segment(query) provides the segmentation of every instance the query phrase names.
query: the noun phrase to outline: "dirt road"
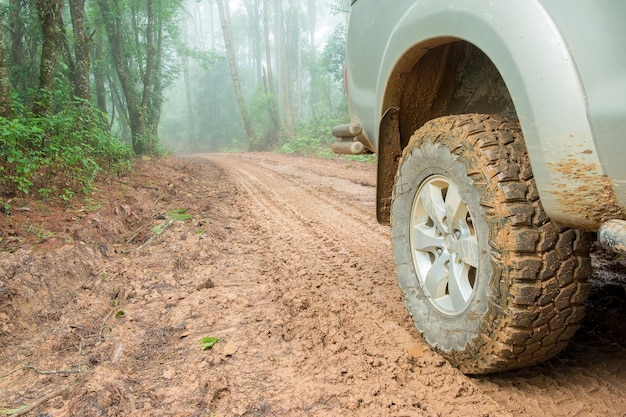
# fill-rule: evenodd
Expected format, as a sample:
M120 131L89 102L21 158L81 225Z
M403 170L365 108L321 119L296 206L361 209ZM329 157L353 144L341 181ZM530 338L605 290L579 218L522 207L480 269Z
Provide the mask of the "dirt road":
M45 229L54 235L40 240L31 251L19 239L21 215L35 225L32 208L2 223L2 242L11 253L0 253L0 414L34 404L32 415L67 416L515 416L626 416L626 269L621 261L598 252L595 257L594 289L590 300L590 316L567 350L542 366L477 379L465 376L430 351L412 325L397 288L387 227L375 223L375 166L341 160L329 161L264 154L233 154L139 162L136 176L102 187L99 210L66 210L54 218L44 216ZM201 350L199 340L207 335L220 339L211 349ZM176 221L170 213L183 207L191 218Z

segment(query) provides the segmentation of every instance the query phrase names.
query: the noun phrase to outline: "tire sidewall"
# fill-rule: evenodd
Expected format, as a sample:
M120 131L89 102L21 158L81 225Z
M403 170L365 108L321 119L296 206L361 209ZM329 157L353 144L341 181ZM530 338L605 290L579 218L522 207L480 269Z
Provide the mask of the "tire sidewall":
M467 173L469 161L462 162L444 146L427 142L420 147L413 147L403 159L394 184L394 194L391 212L391 233L394 256L397 268L397 279L404 296L406 306L414 321L416 326L430 345L443 352L454 354L455 351L464 351L476 345L475 341L479 336L487 314L489 301L491 295L490 286L492 267L487 250L489 234L488 226L484 218L484 211L481 206L479 193ZM472 299L463 313L454 317L445 315L435 308L424 294L415 270L410 247L410 218L415 197L422 183L433 175L443 175L457 186L461 197L468 207L473 221L479 248L479 261Z

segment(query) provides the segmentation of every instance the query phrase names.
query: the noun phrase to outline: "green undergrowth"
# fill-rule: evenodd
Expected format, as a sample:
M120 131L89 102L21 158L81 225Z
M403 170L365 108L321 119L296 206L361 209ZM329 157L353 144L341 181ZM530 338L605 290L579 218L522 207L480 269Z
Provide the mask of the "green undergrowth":
M295 130L293 139L285 142L279 147L275 151L282 154L306 156L328 159L336 158L336 154L329 148L336 139L331 135L332 126L347 123L343 118L331 119L333 118L319 121L311 121L298 125ZM376 160L376 156L372 154L364 154L362 155L347 155L341 157L345 159L358 162L370 162Z
M329 146L335 141L331 134L331 128L336 124L340 124L342 121L328 119L322 120L313 120L303 123L298 124L294 130L294 137L284 141L282 145L277 148L275 152L286 154L308 156L312 156L324 158L331 158L333 153Z
M12 119L0 118L0 202L6 212L10 207L7 201L14 197L32 195L44 201L53 199L69 202L76 195L87 195L91 190L97 175L114 175L129 172L133 153L130 148L111 135L103 115L88 104L69 105L56 114L44 117L36 117L31 114L23 114Z

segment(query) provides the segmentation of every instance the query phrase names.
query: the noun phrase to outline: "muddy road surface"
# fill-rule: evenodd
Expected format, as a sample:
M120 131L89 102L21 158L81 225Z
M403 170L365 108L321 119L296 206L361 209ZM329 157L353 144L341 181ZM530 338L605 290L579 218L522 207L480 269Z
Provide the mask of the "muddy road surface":
M388 228L375 223L375 164L340 160L321 160L266 154L211 155L138 161L133 176L103 183L89 205L48 210L28 201L13 201L14 212L0 222L0 415L65 416L481 416L626 416L626 262L596 250L588 317L568 348L554 359L533 368L484 377L466 377L431 351L413 327L396 284ZM206 336L220 339L210 349L202 350L200 340Z

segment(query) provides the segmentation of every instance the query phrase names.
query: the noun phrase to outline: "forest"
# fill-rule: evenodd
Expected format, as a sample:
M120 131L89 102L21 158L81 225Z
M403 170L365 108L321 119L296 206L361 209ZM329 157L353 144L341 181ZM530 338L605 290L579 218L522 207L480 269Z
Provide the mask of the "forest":
M27 194L43 200L54 199L68 202L76 195L87 195L97 176L128 173L134 156L197 152L264 151L328 154L329 128L347 119L343 82L344 46L348 0L0 0L0 203L8 213L11 199Z

